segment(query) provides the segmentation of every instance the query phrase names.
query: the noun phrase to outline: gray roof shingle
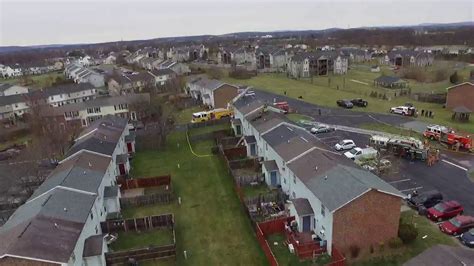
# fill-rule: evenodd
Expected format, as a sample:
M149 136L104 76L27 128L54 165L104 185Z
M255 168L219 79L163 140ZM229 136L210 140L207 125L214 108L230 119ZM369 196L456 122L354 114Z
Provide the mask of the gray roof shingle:
M294 206L297 213L300 217L303 216L314 214L314 212L308 199L304 198L296 198L292 200L291 200Z
M392 186L370 172L359 168L351 161L341 157L342 155L316 149L288 164L288 167L306 186L330 211L334 211L361 195L372 189L378 190L387 193L403 198L405 196Z

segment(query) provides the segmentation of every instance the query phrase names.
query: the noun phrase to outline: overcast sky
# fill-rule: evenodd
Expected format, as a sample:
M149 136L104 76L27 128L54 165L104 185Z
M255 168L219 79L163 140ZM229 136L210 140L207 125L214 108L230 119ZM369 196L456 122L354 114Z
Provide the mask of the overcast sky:
M381 0L359 1L352 0L338 1L276 1L261 0L251 1L243 0L197 1L188 0L160 1L135 0L113 2L108 0L94 1L63 0L49 1L0 0L0 46L19 45L90 43L123 40L148 39L160 37L207 34L219 34L243 31L322 29L334 27L344 28L365 26L410 25L424 23L442 23L468 21L473 21L474 7L473 0L436 1L428 0Z

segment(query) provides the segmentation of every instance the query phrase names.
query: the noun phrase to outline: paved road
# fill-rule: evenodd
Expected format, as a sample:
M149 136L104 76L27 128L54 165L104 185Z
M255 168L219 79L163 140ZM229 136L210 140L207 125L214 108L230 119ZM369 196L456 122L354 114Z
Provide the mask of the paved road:
M314 117L316 120L324 123L341 125L346 126L355 126L363 124L380 122L398 126L408 122L413 121L413 119L397 115L362 112L355 111L361 107L355 107L351 110L336 107L336 103L334 103L335 108L325 107L284 96L275 94L274 93L258 90L254 90L257 97L270 103L277 101L286 101L289 103L290 107L298 111L298 113ZM319 110L321 110L321 116L319 116Z

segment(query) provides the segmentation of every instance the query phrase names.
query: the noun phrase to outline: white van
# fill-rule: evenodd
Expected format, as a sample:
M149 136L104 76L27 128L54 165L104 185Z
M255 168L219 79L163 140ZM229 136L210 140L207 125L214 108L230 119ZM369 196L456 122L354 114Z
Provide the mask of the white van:
M370 147L362 149L363 148L356 147L348 151L343 154L348 158L353 160L358 159L364 158L365 159L372 159L376 157L378 152L374 148Z

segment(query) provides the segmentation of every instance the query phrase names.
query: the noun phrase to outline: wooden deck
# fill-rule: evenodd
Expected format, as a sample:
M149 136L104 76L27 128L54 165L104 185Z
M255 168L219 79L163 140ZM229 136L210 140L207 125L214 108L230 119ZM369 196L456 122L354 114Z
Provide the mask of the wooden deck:
M318 256L326 252L326 247L321 247L319 242L312 239L312 233L308 232L288 232L287 230L286 235L288 244L293 244L295 251L296 255L301 259L310 259Z

